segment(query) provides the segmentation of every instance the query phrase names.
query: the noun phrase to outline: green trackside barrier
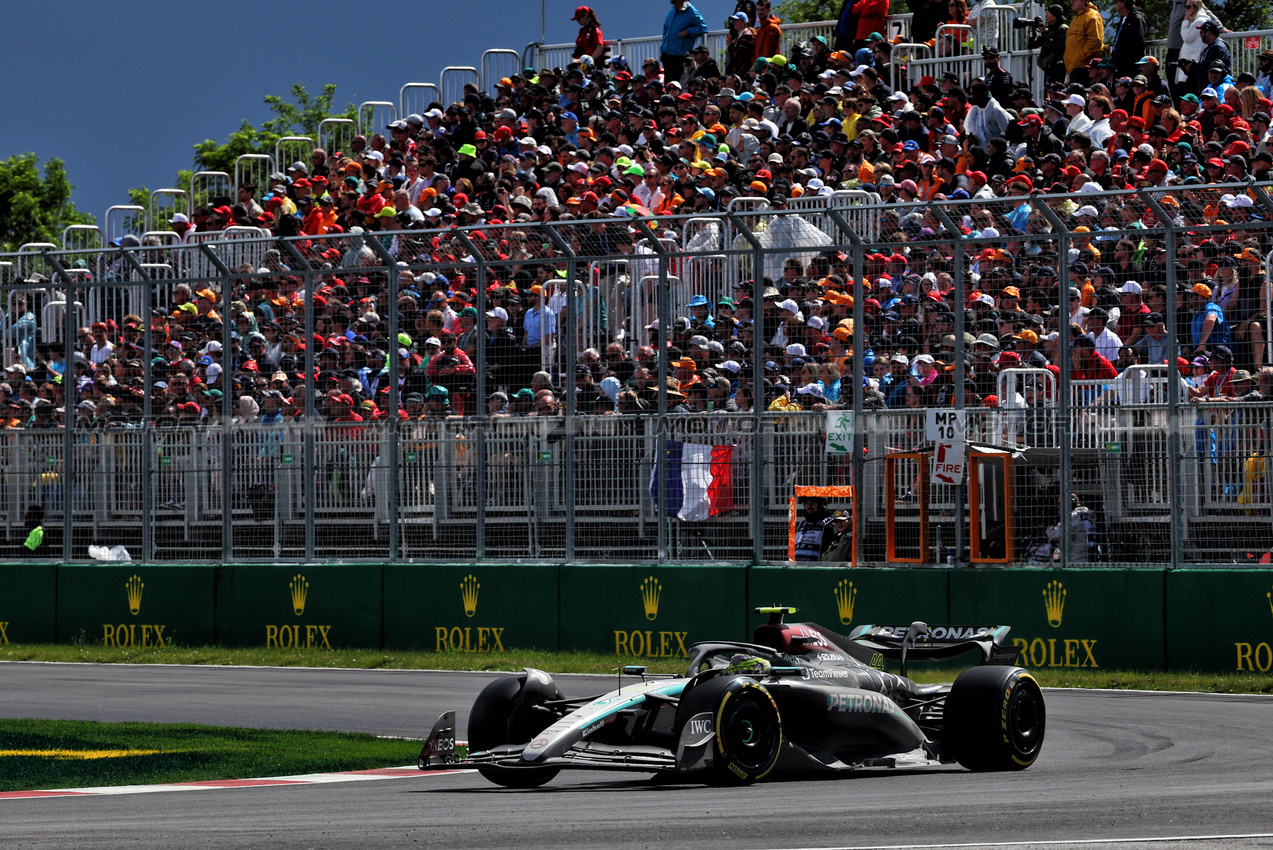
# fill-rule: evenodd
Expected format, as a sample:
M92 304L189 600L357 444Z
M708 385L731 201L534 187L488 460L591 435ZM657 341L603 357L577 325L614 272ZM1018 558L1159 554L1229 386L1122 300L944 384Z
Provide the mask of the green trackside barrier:
M1018 663L1027 668L1098 668L1163 670L1165 668L1163 570L1013 569L950 570L950 622L957 624L1011 626L1009 642L1023 649Z
M783 605L797 607L797 613L786 617L788 622L812 622L846 635L859 625L906 625L918 619L934 625L948 622L947 570L907 569L857 569L841 567L798 567L753 567L749 573L748 612L759 606ZM749 619L753 627L767 621L767 615L750 614Z
M52 564L0 564L0 645L21 643L54 642L56 637L57 568Z
M302 649L324 649L342 647L377 648L381 646L383 566L379 564L273 565L223 565L217 569L216 604L217 640L228 645L247 645Z
M1178 570L1166 574L1166 640L1168 662L1172 670L1188 670L1268 673L1273 667L1273 571L1267 570Z
M64 565L57 566L57 642L81 641L93 645L115 647L145 647L181 645L207 645L215 642L214 594L216 567L104 563Z
M467 565L389 564L384 567L384 646L399 649L454 650L479 653L498 652L518 648L531 648L555 651L559 646L559 565Z
M698 640L747 639L747 568L742 566L604 566L564 565L560 574L561 649L612 653L623 658L686 658L689 645Z

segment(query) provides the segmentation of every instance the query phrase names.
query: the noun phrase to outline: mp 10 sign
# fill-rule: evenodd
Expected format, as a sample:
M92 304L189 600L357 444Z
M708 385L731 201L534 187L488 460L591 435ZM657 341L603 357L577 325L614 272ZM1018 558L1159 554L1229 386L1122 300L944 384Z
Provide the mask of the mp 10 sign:
M964 411L930 409L927 413L926 437L935 444L931 474L931 483L952 486L963 483L965 460L965 427L966 417Z

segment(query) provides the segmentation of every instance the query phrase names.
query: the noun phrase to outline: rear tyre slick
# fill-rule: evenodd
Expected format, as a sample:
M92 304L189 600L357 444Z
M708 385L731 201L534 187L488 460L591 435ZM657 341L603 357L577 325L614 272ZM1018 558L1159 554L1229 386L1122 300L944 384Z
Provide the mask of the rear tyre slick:
M1046 729L1046 710L1041 689L1035 679L1021 667L986 666L968 669L956 679L946 700L944 717L943 754L952 758L967 769L980 772L1022 770L1032 765L1039 757Z
M777 762L782 747L782 724L777 705L767 690L757 682L747 679L735 679L723 688L716 700L714 716L715 753L712 779L718 784L745 785L758 781L768 774Z

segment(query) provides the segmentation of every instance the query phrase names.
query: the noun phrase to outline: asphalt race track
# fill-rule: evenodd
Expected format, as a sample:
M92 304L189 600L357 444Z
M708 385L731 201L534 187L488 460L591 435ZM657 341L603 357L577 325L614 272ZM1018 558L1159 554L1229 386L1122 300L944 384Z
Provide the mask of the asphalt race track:
M795 848L987 844L1007 846L1273 847L1273 698L1048 690L1049 727L1043 757L1024 773L975 775L955 768L862 772L839 780L772 782L738 790L650 783L644 775L565 773L537 791L504 791L469 773L377 782L100 797L0 800L0 840L6 848L120 847L308 847L573 848L612 847ZM491 675L381 671L0 664L0 716L187 722L286 728L318 728L420 736L447 707L459 709L462 731L467 708ZM567 696L608 688L613 679L563 676L558 682Z

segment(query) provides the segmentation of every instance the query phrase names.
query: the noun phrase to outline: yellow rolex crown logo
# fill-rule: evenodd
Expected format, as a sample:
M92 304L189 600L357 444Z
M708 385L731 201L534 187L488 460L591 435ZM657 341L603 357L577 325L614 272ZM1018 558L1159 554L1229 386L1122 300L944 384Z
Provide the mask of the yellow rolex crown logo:
M300 616L304 613L306 603L308 584L303 575L297 574L289 584L292 604L295 615Z
M134 574L126 583L126 589L129 608L131 614L136 616L139 612L144 586L139 576Z
M1056 628L1061 626L1063 610L1067 593L1060 581L1051 581L1043 591L1047 616L1050 627Z
M1270 607L1271 614L1273 614L1273 591L1265 594L1268 599Z
M470 618L475 616L480 585L475 576L470 574L460 584L465 615Z
M845 625L851 624L857 591L852 582L846 579L841 581L834 590L840 622Z
M648 620L656 620L658 613L658 609L661 592L661 586L654 577L650 576L641 584L641 592L645 615Z

